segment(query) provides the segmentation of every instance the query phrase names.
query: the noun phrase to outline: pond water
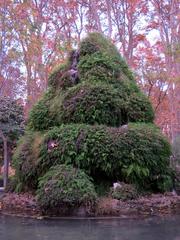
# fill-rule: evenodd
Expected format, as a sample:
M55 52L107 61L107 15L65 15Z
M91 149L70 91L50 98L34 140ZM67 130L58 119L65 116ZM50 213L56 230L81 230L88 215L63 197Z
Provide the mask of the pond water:
M118 219L83 219L47 220L36 220L30 219L5 216L0 215L0 240L180 240L180 216L176 216L163 218L158 218L154 217L149 219L140 220Z

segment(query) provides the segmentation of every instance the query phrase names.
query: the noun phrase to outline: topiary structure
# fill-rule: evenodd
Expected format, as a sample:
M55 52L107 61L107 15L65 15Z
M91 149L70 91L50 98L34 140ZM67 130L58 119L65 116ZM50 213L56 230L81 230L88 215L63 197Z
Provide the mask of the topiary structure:
M72 52L64 65L58 66L52 72L49 77L49 88L42 98L33 108L30 114L28 125L28 131L19 145L14 156L14 162L17 178L22 185L22 189L39 189L38 185L39 177L47 176L51 173L56 170L56 166L64 164L71 164L74 168L83 170L98 183L104 179L113 182L118 180L128 183L132 183L139 187L153 191L165 191L170 187L171 171L169 167L169 157L171 153L170 146L168 142L153 123L154 113L151 105L147 97L141 92L136 83L132 73L114 45L107 39L99 33L92 33L82 41L78 50ZM59 167L57 167L57 177L63 177L58 175ZM50 168L54 166L53 170Z
M29 123L29 128L38 131L47 130L53 126L61 126L61 124L73 123L98 124L102 124L114 127L118 127L129 122L153 122L154 116L152 107L147 97L141 92L136 83L132 73L123 59L115 47L104 37L98 33L91 33L81 44L79 50L71 52L66 64L62 65L56 67L49 77L49 89L41 100L35 105L30 114Z

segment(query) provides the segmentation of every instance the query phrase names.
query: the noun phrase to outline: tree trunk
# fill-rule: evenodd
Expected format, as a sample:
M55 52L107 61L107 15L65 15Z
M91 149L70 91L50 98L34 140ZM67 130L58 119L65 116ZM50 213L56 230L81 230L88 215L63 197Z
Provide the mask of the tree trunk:
M8 142L6 136L3 140L4 150L4 178L3 180L4 184L4 188L8 187L7 186L8 180L9 164L8 151Z
M3 185L5 189L7 186L8 180L9 164L9 156L11 156L7 153L9 152L8 149L8 138L4 135L2 131L0 129L0 137L2 138L3 142L3 152L4 162L3 181Z

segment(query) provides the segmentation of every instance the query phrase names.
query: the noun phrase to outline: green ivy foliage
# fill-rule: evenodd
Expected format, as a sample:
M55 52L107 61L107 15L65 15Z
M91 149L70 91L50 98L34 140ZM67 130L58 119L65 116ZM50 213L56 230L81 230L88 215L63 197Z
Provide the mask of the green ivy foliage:
M84 81L90 80L93 81L93 80L96 82L98 80L109 82L113 81L114 79L118 77L118 75L120 72L119 66L113 61L112 57L105 52L105 53L100 52L96 52L93 54L84 56L80 61L78 65L79 72L81 80Z
M117 126L122 125L122 116L121 112L123 107L124 100L120 98L117 90L107 85L93 84L79 84L68 91L64 97L62 106L60 110L61 114L61 123L76 123L99 124L103 124L113 126Z
M53 165L60 164L71 164L76 167L86 170L86 172L96 180L100 174L113 181L117 179L123 181L136 184L147 189L153 190L159 188L157 185L156 180L167 174L168 177L170 147L168 142L162 135L159 130L152 125L146 124L132 124L119 128L110 128L98 125L93 126L82 124L72 124L70 125L63 125L57 129L57 127L47 132L41 146L38 164L37 166L39 174L42 174ZM56 145L54 148L48 147L51 142Z
M69 62L66 63L58 65L53 69L48 78L48 86L51 87L52 87L56 89L58 88L62 89L66 89L66 88L71 86L72 84L70 80L70 78L67 72L69 68Z
M132 91L131 94L126 90L126 85L122 84L120 89L114 87L114 85L95 83L97 84L89 84L85 83L83 84L79 84L68 91L64 96L63 102L60 108L60 123L77 123L98 124L102 124L110 126L120 126L129 122L153 122L154 117L154 113L152 107L147 98L140 92Z
M87 58L92 59L91 56L91 55L100 53L106 56L105 60L109 59L107 58L109 55L111 66L113 63L113 66L117 69L118 67L120 72L121 71L127 76L129 80L134 81L135 81L132 71L129 68L127 64L124 59L123 59L119 53L119 52L116 47L112 44L110 40L109 40L101 34L97 32L95 33L91 33L81 42L80 47L80 60L82 59L83 62L84 57Z
M32 190L36 189L37 185L38 178L37 171L37 167L40 149L40 146L43 139L43 135L39 132L26 132L26 134L19 140L18 147L17 147L13 156L12 162L12 166L15 168L16 172L16 185L17 183L16 189L18 192L21 191L25 191Z
M101 35L97 33L91 33L80 45L80 54L78 66L79 78L79 84L73 85L69 75L71 66L72 54L70 54L67 62L63 65L57 66L52 72L49 77L49 90L33 108L30 114L28 125L29 129L39 131L46 130L54 126L59 126L64 123L77 123L98 124L102 124L110 126L119 126L131 122L153 122L154 114L152 107L147 97L140 91L135 82L130 80L129 73L125 70L121 70L129 67L126 64L115 47L111 42ZM95 51L91 49L95 44ZM89 46L91 50L89 53Z
M38 102L34 106L30 112L28 122L28 129L39 131L42 131L51 127L58 125L57 119L57 115L58 115L56 111L51 111L51 105L53 105L55 95L53 90L51 87Z
M49 76L49 89L31 111L28 122L28 130L19 145L14 156L14 162L16 173L17 188L24 190L37 190L39 203L45 210L57 208L59 203L68 202L71 206L75 203L79 204L86 192L81 183L85 185L94 200L95 193L93 187L85 173L94 180L96 184L104 184L105 180L110 184L115 181L121 181L149 191L158 191L163 192L170 189L172 185L172 172L169 166L169 159L171 152L170 146L167 140L153 124L154 112L149 100L141 91L137 85L130 69L113 44L99 33L90 33L80 44L78 51L72 52L64 65L57 66ZM77 197L76 190L77 185L82 187L82 191ZM73 68L77 74L74 83L71 75ZM84 173L75 174L77 169L81 169ZM63 172L67 172L67 179L65 178ZM48 186L49 192L45 194ZM65 193L61 191L65 188ZM74 56L77 57L74 62ZM75 177L72 180L71 175Z
M78 207L83 205L93 207L96 201L97 196L91 178L85 174L82 170L75 168L69 165L57 165L54 167L50 168L48 172L44 176L39 179L39 184L37 192L37 197L39 205L45 212L50 212L52 215L52 212L56 212L63 208L68 207Z
M126 104L125 102L126 107L125 111L127 112L127 122L141 122L152 123L154 119L154 112L151 104L150 103L148 98L143 94L139 91L140 92L133 92L129 95Z

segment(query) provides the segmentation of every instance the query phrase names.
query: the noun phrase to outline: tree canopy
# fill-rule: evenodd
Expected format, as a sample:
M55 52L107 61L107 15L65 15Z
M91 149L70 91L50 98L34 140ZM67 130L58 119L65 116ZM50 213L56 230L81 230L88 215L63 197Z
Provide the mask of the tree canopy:
M24 124L23 126L24 120L23 111L23 107L18 104L17 103L16 101L7 97L2 97L4 98L0 98L0 130L1 134L2 134L10 140L8 141L18 138L19 134L21 134L22 133L24 129Z

